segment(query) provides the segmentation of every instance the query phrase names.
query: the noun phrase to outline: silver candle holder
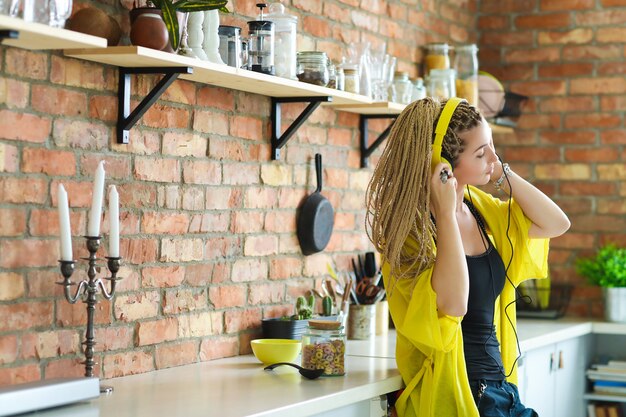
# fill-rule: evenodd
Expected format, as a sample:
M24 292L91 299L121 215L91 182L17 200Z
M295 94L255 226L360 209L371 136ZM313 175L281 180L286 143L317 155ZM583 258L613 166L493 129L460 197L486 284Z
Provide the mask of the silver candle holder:
M72 282L70 279L75 269L75 265L76 261L59 260L61 272L64 278L63 282L56 282L60 285L63 285L65 298L71 304L75 304L79 299L87 305L87 324L85 336L85 341L81 342L84 347L85 362L80 362L85 365L85 377L93 377L93 370L95 365L94 356L94 347L96 343L94 335L94 325L95 307L98 302L97 296L100 292L104 298L109 300L114 296L116 287L116 282L122 278L116 277L121 265L122 257L106 257L108 270L112 273L110 277L96 278L96 270L98 258L96 254L100 246L101 236L85 236L87 248L89 252L89 258L80 258L89 262L87 271L88 279L84 279L79 282ZM101 387L101 391L110 392L110 387ZM73 294L71 290L73 286L77 286ZM104 281L109 281L109 290Z

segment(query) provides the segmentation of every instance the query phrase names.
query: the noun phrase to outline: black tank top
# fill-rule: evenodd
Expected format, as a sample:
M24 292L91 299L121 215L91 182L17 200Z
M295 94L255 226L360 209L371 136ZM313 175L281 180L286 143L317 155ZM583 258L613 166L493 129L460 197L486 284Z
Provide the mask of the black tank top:
M488 238L482 217L472 204L466 200L467 205L477 221L488 247L484 254L473 256L466 256L469 275L469 291L468 310L462 321L462 327L466 365L469 380L483 379L492 380L504 380L504 369L498 342L495 331L494 316L494 303L504 287L505 279L505 266L499 254Z

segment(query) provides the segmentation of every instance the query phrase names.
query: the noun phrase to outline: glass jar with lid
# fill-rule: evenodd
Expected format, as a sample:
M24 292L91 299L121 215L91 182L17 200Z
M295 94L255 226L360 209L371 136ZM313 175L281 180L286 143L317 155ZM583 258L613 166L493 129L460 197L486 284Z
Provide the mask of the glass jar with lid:
M274 59L275 75L284 78L296 79L296 44L297 16L285 13L285 7L279 3L273 3L269 5L269 13L265 16L266 20L273 22L275 26Z
M344 79L344 91L356 94L360 94L360 81L358 69L357 65L343 65Z
M218 33L220 41L219 48L219 54L223 61L229 66L239 68L242 66L241 59L241 28L236 26L219 25L218 29Z
M263 19L263 8L267 6L263 3L256 4L261 10L260 16L259 20L251 21L247 22L249 31L248 52L249 59L248 68L253 71L273 75L275 71L274 64L274 23Z
M446 43L431 43L426 46L425 67L425 74L429 76L431 69L450 69L450 61L449 54L450 46Z
M449 72L451 70L444 70L434 69L429 74L426 80L426 88L428 96L442 100L448 99L454 96L452 91L453 87Z
M328 58L325 52L311 51L304 51L297 54L297 66L296 73L298 80L304 82L321 86L326 86L329 81Z
M309 320L309 325L302 337L302 356L301 367L309 369L324 369L322 376L340 376L345 374L345 354L346 336L341 322L325 320Z
M393 85L395 92L395 101L399 103L408 104L412 102L413 85L409 79L409 75L408 72L402 71L396 71L394 75Z
M454 68L456 72L456 95L467 100L471 105L478 106L478 70L479 66L477 57L478 49L475 44L469 44L456 47L454 63Z

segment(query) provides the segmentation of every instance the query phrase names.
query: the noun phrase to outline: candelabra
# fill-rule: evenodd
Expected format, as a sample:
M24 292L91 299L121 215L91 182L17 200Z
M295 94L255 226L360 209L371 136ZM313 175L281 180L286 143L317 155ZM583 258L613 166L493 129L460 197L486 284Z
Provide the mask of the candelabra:
M56 284L63 285L65 298L71 304L75 304L80 298L87 306L87 323L84 345L85 362L81 362L85 365L85 377L92 377L95 363L94 358L94 347L96 343L94 335L94 325L95 307L98 302L97 295L100 291L103 297L108 300L112 298L115 292L116 282L122 278L117 278L117 273L121 265L121 257L106 257L108 270L111 272L111 277L99 278L96 279L96 269L98 259L96 255L98 249L100 245L101 236L86 236L86 243L89 254L89 258L80 258L88 262L88 279L84 279L77 283L70 280L75 268L75 261L59 260L60 267L64 280ZM110 290L107 289L103 279L110 282ZM71 287L77 285L76 289L72 295ZM104 391L111 391L108 387Z

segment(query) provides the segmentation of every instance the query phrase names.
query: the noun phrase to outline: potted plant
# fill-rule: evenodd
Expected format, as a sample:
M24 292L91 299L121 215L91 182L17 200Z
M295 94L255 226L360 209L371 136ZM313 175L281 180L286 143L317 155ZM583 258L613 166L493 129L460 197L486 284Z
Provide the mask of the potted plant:
M151 28L142 34L138 34L134 35L133 32L141 32L135 29L134 23L138 16L143 13L154 13L157 8L160 15L169 39L164 42L166 46L162 49L168 49L171 44L171 51L177 51L180 41L181 27L184 23L179 19L178 15L182 16L182 13L186 13L213 10L217 10L228 13L230 11L226 8L227 0L148 0L148 7L144 8L140 7L136 7L132 9L130 14L131 20L131 41L136 45L147 46L140 43L136 43L132 37L139 39L143 37L150 46L155 45L160 45L160 41L153 38L161 36L153 21L145 24ZM156 46L155 49L161 49Z
M615 244L607 244L598 250L595 256L588 258L581 258L576 261L576 270L578 274L587 278L590 283L597 285L603 288L605 299L605 313L607 321L620 322L626 322L626 248L617 247Z
M314 314L315 302L315 297L311 295L307 298L301 296L297 298L295 305L295 314L287 316L262 320L263 338L301 339L303 333L308 325L308 320L312 318L319 318L319 316ZM332 300L328 295L322 298L322 308L323 306L322 317L325 319L332 319Z

